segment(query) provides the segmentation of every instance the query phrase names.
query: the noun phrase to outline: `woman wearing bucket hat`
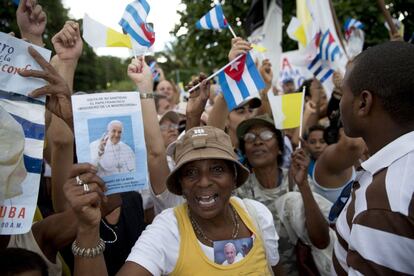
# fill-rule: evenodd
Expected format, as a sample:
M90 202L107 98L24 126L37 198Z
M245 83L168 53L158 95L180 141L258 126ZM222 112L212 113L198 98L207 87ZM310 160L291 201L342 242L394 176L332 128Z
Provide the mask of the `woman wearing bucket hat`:
M187 201L173 209L168 209L156 217L153 223L148 227L137 241L119 275L235 275L241 273L266 275L279 274L278 236L274 227L272 215L266 207L254 200L243 200L231 196L233 190L245 182L249 174L248 170L236 159L229 136L219 129L212 127L197 127L188 131L177 144L174 156L177 165L167 178L168 189L174 194L184 196ZM75 245L79 250L75 252L75 272L80 274L87 271L89 275L106 275L105 264L100 255L90 258L83 248L94 248L99 242L99 229L95 224L95 216L100 216L99 208L87 202L82 204L75 198L69 198L73 208L78 211L79 229ZM252 248L247 256L238 262L228 266L224 266L214 262L214 245L216 241L232 241L251 237L254 239Z
M171 193L186 198L186 202L172 209L167 209L155 218L154 222L150 225L137 241L119 275L237 275L242 273L266 275L279 274L278 236L274 227L272 215L266 207L254 200L243 200L231 196L233 190L245 182L249 174L248 170L238 162L234 153L229 136L222 131L213 127L198 127L190 129L177 143L174 155L177 166L166 179L167 186ZM98 223L101 213L99 206L104 197L102 191L91 191L88 195L66 195L78 218L78 234L72 248L75 256L75 274L106 275L105 263L101 254L103 250L99 235ZM248 255L238 262L228 266L224 266L216 262L214 256L214 242L219 241L233 241L245 238L252 239L253 245ZM144 62L141 69L134 72L138 75L149 70Z

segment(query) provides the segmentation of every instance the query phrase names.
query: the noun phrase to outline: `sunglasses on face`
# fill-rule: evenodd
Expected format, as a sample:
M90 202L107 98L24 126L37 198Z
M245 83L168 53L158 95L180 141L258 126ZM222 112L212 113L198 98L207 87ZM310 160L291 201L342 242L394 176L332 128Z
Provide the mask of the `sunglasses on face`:
M262 141L267 141L271 139L274 135L274 133L273 132L269 130L264 130L266 131L263 131L258 134L253 133L249 132L244 135L243 140L248 143L251 143L255 141L258 136Z

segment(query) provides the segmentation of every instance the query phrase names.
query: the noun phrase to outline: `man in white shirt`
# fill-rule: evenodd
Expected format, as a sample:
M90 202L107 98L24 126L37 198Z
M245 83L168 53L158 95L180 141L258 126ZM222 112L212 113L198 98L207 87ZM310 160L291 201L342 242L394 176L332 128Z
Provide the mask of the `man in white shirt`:
M98 167L98 176L102 177L122 173L127 173L135 171L135 154L128 144L124 144L121 140L123 129L123 123L117 120L113 120L107 124L107 133L100 139L94 141L90 144L92 163Z
M343 85L343 94L340 104L340 108L345 134L350 137L363 137L371 157L361 164L361 169L354 181L350 198L338 218L336 225L337 240L334 247L333 264L336 274L341 275L405 275L414 273L414 118L413 114L414 106L414 45L403 42L393 41L369 48L356 57L347 69Z

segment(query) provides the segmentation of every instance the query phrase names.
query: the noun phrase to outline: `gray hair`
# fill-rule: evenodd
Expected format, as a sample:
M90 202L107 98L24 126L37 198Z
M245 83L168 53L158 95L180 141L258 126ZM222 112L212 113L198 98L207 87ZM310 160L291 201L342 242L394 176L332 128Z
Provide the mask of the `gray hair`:
M123 130L123 125L121 121L117 120L112 120L112 121L108 123L107 128L108 131L110 131L110 130L113 126L118 124L119 125L120 125Z
M237 250L235 246L232 242L228 242L230 243L225 244L223 249L227 248L228 247L232 247L236 253L237 251Z

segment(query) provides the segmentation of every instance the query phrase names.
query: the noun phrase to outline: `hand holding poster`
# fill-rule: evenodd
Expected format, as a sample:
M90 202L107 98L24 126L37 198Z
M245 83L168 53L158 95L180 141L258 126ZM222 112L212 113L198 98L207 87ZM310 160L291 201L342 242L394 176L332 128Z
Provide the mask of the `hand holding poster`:
M92 164L97 167L98 171L97 175L103 179L107 186L109 194L136 190L145 188L147 184L147 161L140 102L139 96L137 92L120 92L116 93L106 93L72 96L72 103L74 115L75 136L76 142L77 154L79 162L87 162Z
M28 93L47 84L41 79L21 77L18 72L27 69L41 70L42 69L28 53L28 46L34 47L46 60L50 59L50 51L30 44L24 41L0 32L0 165L0 234L20 234L28 232L31 227L36 206L41 171L43 159L43 150L45 130L44 125L44 117L45 109L44 102L27 97Z

